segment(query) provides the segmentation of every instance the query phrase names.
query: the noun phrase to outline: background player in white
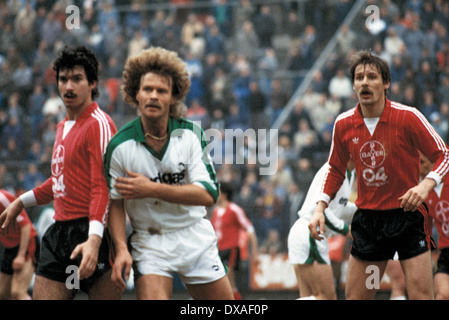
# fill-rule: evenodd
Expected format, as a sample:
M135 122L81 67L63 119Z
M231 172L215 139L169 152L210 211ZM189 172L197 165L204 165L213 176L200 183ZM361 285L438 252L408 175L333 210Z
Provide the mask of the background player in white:
M105 158L105 174L109 185L112 202L108 225L116 248L116 255L113 268L113 279L119 288L125 289L124 274L127 279L132 263L135 279L136 294L138 299L169 299L172 293L173 273L177 271L193 299L233 299L233 292L218 254L217 239L210 221L206 218L206 206L212 206L218 198L218 187L215 171L207 152L202 129L195 124L180 117L177 108L188 92L191 84L185 64L176 53L162 48L150 48L127 60L123 75L123 92L125 101L138 107L140 116L123 127L111 140ZM125 226L125 211L134 230L129 240L132 257L128 251Z
M433 243L426 227L428 212L423 202L435 185L440 183L449 170L449 150L446 144L417 109L388 100L386 94L390 84L390 73L388 65L384 60L366 51L359 51L352 57L350 72L353 86L359 102L356 107L341 114L336 118L329 160L330 167L327 173L319 200L309 226L312 236L319 240L319 234L324 232L324 211L330 200L334 197L344 179L344 173L351 156L354 161L357 177L357 187L358 195L355 202L358 209L353 218L351 225L351 232L353 239L347 272L346 299L372 299L378 286L368 286L366 280L372 274L366 271L375 269L380 281L388 261L397 252L404 272L409 299L434 299L430 248L431 250ZM429 157L435 164L431 172L420 182L420 151Z
M352 160L348 166L346 177L340 189L325 211L327 229L320 242L313 239L308 228L309 221L312 217L324 178L328 168L327 161L317 172L310 186L303 204L301 208L298 212L299 218L294 224L291 229L288 238L288 249L289 261L293 266L298 282L300 297L302 299L316 299L335 300L337 297L334 282L334 277L329 254L329 248L327 239L329 235L335 232L351 237L349 224L357 208L353 202L349 201L355 179Z

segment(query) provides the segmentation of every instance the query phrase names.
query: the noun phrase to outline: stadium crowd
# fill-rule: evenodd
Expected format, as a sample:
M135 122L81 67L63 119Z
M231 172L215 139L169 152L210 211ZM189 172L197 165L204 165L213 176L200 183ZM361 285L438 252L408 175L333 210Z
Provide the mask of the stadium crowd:
M125 104L119 90L124 63L128 57L150 46L158 46L177 51L187 63L191 78L191 90L185 102L188 107L187 118L200 122L204 129L212 128L224 133L226 129L269 129L321 52L355 2L351 0L327 1L261 1L239 0L184 1L104 0L0 0L0 187L17 195L39 184L48 177L56 124L65 116L64 106L58 96L51 62L65 45L85 45L94 50L101 63L98 104L111 115L119 128L136 114L136 110ZM337 46L322 70L315 70L311 87L295 103L295 108L278 132L279 159L277 173L261 177L257 164L216 163L218 180L232 183L236 192L235 202L243 208L255 227L261 250L286 251L286 238L314 174L327 158L334 120L337 114L354 106L356 101L345 63L347 57L359 49L370 49L390 63L392 80L389 98L418 107L448 143L449 129L449 0L368 0L366 5L377 5L380 10L380 18L368 25L369 14L361 12L353 24L342 26L337 35ZM241 148L223 149L227 153L247 155L256 152L258 141L247 139ZM80 10L79 25L73 27L74 18L65 9L73 4ZM36 222L43 208L38 208L28 214Z

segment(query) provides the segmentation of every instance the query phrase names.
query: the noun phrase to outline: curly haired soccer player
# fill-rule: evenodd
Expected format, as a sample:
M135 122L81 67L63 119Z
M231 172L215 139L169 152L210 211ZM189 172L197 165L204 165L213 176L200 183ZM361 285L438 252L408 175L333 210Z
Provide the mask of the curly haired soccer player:
M371 270L378 269L379 283L388 262L397 251L405 276L406 286L409 299L434 299L431 259L431 249L434 245L427 228L428 211L424 202L432 189L443 180L449 169L449 148L420 112L415 108L391 101L385 96L390 85L390 74L388 64L383 60L367 51L360 51L355 54L351 62L350 72L353 86L359 102L356 107L341 114L336 118L329 160L330 167L323 184L321 195L310 223L309 228L314 238L319 239L319 234L324 231L324 211L329 201L338 190L343 180L347 164L351 156L355 164L358 195L355 203L358 207L351 224L351 231L353 240L347 273L346 292L346 299L373 299L377 286L367 284L367 277L372 276ZM420 182L420 151L434 163L432 170Z
M190 83L186 65L176 53L162 48L150 48L127 60L123 75L123 90L125 102L138 107L140 116L123 127L113 138L108 146L105 158L105 174L109 185L112 202L108 225L116 250L113 268L113 280L122 291L125 287L123 275L127 278L133 265L137 299L170 299L173 285L173 273L177 271L193 299L233 299L233 293L223 264L219 257L215 232L209 220L205 219L207 206L212 206L218 198L219 191L214 168L207 152L202 129L197 125L180 117L183 110L181 102L189 91ZM134 230L129 239L130 253L126 237L126 213Z

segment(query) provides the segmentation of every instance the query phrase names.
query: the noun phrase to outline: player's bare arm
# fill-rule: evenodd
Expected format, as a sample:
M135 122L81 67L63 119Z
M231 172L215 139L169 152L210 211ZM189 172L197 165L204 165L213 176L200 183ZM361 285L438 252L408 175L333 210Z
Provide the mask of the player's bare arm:
M126 236L126 214L123 205L123 200L112 200L110 211L108 217L108 229L114 244L114 248L115 252L114 261L111 277L112 280L120 291L123 292L126 288L126 284L125 282L129 277L132 265L132 257L128 250Z
M416 186L410 189L401 197L399 199L401 202L401 207L406 211L413 211L417 210L420 205L425 201L430 191L434 188L436 184L435 180L429 178L425 178Z
M325 230L325 222L324 211L327 207L327 203L323 201L319 201L315 209L312 217L308 226L310 232L312 237L317 240L322 240L322 235L324 234Z
M201 187L192 184L180 186L157 183L152 181L143 175L128 171L127 170L128 177L121 177L116 179L114 187L125 199L134 199L150 197L157 198L161 200L173 203L177 203L185 205L210 206L214 205L214 200L207 190Z

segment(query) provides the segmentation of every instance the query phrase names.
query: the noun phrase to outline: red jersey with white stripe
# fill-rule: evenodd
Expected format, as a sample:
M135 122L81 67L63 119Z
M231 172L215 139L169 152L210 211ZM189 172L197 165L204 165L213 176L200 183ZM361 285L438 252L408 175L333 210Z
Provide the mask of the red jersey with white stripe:
M29 225L31 226L30 235L30 239L34 238L37 234L36 230L28 216L25 210L22 210L16 219L17 224L17 228L9 227L7 231L0 230L0 243L6 248L13 248L19 246L21 237L21 230L24 226ZM3 212L15 198L12 194L4 190L0 190L0 212Z
M250 232L254 230L252 224L241 207L234 203L230 202L226 207L221 207L217 206L213 211L211 218L211 222L215 230L218 240L218 248L220 251L240 246L239 245L239 238L241 229Z
M446 178L443 183L435 188L430 192L426 202L429 208L429 212L437 229L439 237L438 238L438 248L441 249L449 247L449 183Z
M65 221L89 216L89 221L95 220L104 223L109 201L108 189L103 172L103 155L110 139L117 130L115 125L110 116L101 110L97 103L93 102L81 114L65 137L63 136L64 128L68 118L58 123L51 164L52 176L41 185L33 190L38 205L46 204L54 200L55 214L54 219L58 221Z
M449 170L449 148L421 113L415 108L386 100L385 107L372 135L366 126L360 110L360 105L339 115L335 122L333 136L329 158L330 167L323 183L321 198L326 201L335 196L345 178L346 167L351 155L354 161L358 186L358 196L355 202L357 208L377 210L387 210L401 207L398 198L420 182L420 150L435 164L429 175L439 183Z

